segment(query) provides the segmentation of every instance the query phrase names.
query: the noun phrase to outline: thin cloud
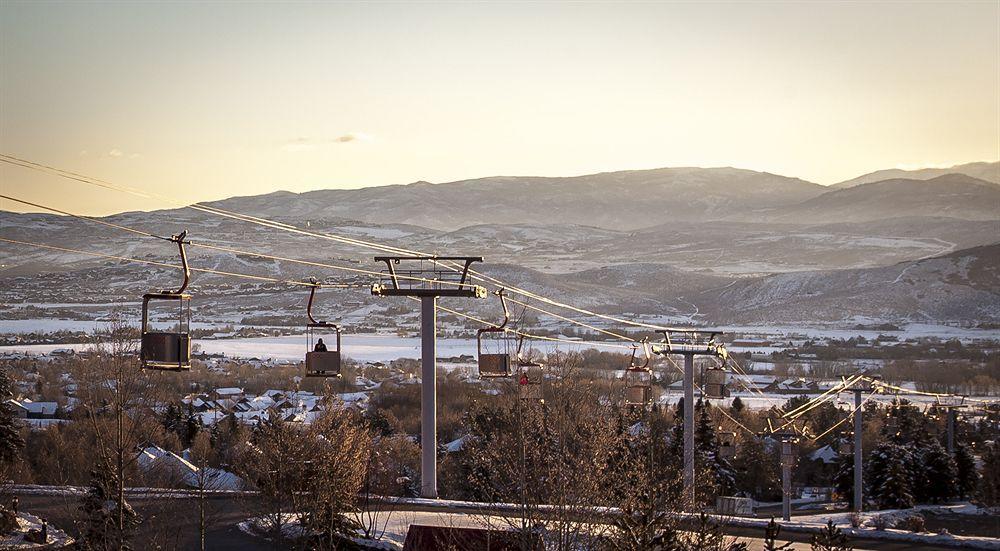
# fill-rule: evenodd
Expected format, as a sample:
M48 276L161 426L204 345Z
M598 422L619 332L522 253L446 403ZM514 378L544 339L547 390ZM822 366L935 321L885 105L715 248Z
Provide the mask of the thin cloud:
M282 145L281 149L288 152L294 152L313 151L330 146L354 142L363 142L372 141L373 139L370 135L362 133L349 133L330 139L318 139L302 137L290 140Z

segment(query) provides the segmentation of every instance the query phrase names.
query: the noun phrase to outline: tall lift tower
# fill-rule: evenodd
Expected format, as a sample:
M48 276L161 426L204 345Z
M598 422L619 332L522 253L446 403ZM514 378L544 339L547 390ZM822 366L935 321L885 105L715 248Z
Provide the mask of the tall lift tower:
M468 273L470 265L475 262L482 262L483 257L393 256L378 256L374 260L386 263L383 279L378 283L373 284L371 291L374 296L402 296L420 298L421 305L421 498L437 498L437 467L436 458L437 444L436 421L436 302L438 297L486 298L487 290L481 286L469 284ZM454 269L446 267L445 263L456 265Z
M694 441L694 356L709 356L720 358L724 363L728 358L728 353L723 345L715 340L722 332L714 331L708 332L693 330L661 330L663 341L655 344L653 351L660 355L684 355L684 377L683 382L684 396L683 457L684 491L686 497L693 506L695 499L695 464ZM722 398L725 394L725 373L720 369L715 369L713 375L722 375L721 380L706 381L703 389L705 398Z

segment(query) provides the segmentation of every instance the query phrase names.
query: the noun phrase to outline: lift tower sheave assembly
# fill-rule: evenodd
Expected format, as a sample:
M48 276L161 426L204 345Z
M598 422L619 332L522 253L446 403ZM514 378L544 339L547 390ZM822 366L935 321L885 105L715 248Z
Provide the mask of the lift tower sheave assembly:
M722 333L717 331L703 331L683 329L658 331L663 335L663 342L655 343L654 352L661 355L681 354L684 358L684 420L683 433L684 441L683 452L684 493L693 508L695 501L695 459L694 436L694 356L711 356L721 359L724 365L728 358L728 353L722 343L717 343L716 338ZM704 398L722 398L725 382L723 378L719 395L705 394Z
M399 256L379 256L374 259L387 265L380 282L373 284L371 291L374 296L403 296L420 298L421 304L421 498L437 498L437 472L436 455L437 445L436 422L436 301L438 297L486 298L487 292L484 287L470 284L468 274L471 263L482 262L483 257Z

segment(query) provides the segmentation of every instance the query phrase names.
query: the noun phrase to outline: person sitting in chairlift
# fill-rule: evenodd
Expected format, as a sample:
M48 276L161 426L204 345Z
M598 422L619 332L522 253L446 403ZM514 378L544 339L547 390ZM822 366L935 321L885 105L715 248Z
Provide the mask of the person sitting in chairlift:
M314 350L314 351L319 352L326 352L328 351L326 346L322 338L320 338L315 345Z

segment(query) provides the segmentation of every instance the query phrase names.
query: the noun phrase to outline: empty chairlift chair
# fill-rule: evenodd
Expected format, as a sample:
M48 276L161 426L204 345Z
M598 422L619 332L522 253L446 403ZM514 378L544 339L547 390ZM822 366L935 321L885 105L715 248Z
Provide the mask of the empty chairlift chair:
M629 406L639 406L644 407L652 402L652 390L651 386L652 372L650 367L651 361L651 351L647 339L643 339L641 343L645 358L642 365L636 363L636 353L639 347L634 347L629 367L624 373L626 386L625 395L625 404Z
M317 320L313 317L312 308L316 289L321 285L313 278L307 310L308 323L306 327L307 349L305 360L305 377L340 377L342 364L341 359L341 330L338 325ZM330 334L334 336L333 348L323 339L325 335L328 339Z
M720 365L710 367L704 371L703 391L704 397L714 399L720 399L730 396L728 385L728 371L725 369L728 361L728 355L724 348L719 347L720 353L718 357L720 360Z
M167 290L143 295L140 349L140 360L142 368L147 369L174 371L188 370L191 366L190 307L191 295L183 293L189 284L190 272L184 247L187 232L183 230L180 234L172 236L170 240L178 245L183 271L183 283L177 291ZM175 308L176 318L176 326L165 330L154 329L150 306L157 303L166 303Z
M501 302L504 317L502 324L479 329L477 333L477 349L479 374L481 378L502 378L511 376L511 357L508 350L508 341L505 328L509 320L509 311L503 294L504 290L502 289L496 292ZM496 340L496 351L486 352L487 343L492 340ZM499 339L490 339L489 335L497 335ZM484 344L484 336L488 338Z

